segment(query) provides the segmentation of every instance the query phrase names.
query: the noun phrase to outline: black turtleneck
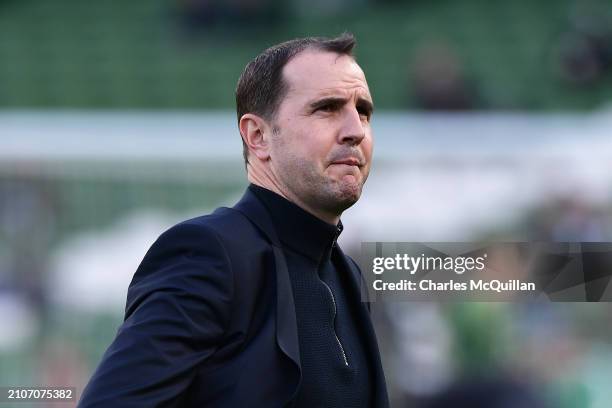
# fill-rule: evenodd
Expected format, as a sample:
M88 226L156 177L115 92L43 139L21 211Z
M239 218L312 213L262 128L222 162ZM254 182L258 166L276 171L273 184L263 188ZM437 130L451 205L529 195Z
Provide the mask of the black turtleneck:
M349 272L346 268L342 253L338 251L336 241L342 230L342 224L332 225L323 221L270 190L252 184L248 187L263 202L270 214L286 258L294 297L302 373L302 379L294 407L371 407L372 382L368 359L360 334L360 323L356 318L355 308L359 307L360 297L349 290Z

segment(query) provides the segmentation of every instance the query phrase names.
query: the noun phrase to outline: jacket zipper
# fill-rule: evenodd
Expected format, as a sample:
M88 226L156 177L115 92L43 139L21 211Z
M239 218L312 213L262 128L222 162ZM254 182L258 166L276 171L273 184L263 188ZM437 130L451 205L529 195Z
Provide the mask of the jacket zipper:
M325 286L328 290L331 296L332 301L334 308L334 313L332 323L334 326L332 330L341 352L343 359L344 362L346 366L349 366L346 354L341 342L335 330L335 320L337 312L337 308L335 300L335 298L331 289L327 283L322 280L321 281Z

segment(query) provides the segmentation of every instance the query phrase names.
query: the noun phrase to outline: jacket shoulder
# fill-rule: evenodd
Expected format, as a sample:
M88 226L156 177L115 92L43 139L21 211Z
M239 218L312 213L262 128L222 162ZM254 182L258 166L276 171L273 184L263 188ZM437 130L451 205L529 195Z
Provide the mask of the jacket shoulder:
M209 214L200 216L183 221L169 228L164 234L171 234L175 231L193 230L207 232L214 235L230 254L250 248L267 245L267 241L254 224L247 218L238 211L226 207L222 207Z

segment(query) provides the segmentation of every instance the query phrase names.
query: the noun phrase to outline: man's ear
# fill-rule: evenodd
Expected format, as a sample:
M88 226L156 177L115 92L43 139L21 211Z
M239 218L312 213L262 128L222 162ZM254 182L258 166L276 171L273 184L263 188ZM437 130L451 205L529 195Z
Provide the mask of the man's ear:
M269 146L272 129L263 118L254 114L248 113L241 116L239 123L239 129L242 139L248 147L250 153L254 154L259 160L266 161L270 158Z

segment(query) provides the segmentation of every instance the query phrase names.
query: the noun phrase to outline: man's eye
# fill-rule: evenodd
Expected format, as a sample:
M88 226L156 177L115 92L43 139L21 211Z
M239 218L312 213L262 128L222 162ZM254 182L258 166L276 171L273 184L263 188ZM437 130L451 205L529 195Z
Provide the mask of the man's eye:
M370 118L370 112L369 112L365 109L358 108L357 110L360 116L362 116L369 120Z
M331 112L335 110L335 106L331 105L324 105L318 108L319 111L327 112Z

